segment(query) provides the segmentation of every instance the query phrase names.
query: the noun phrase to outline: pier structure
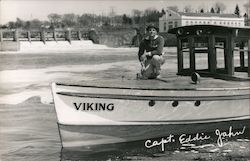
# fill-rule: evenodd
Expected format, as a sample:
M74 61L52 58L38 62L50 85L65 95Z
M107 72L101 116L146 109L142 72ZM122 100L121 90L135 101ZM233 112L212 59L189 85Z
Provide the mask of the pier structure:
M47 30L43 29L39 30L22 30L17 29L13 30L0 30L0 42L7 41L30 41L28 42L35 41L41 41L45 43L47 42L45 41L68 41L70 44L71 40L80 40L85 39L83 40L88 40L89 38L88 30L73 30L69 29L65 30Z
M177 39L177 45L178 75L190 75L194 72L198 73L202 76L207 76L219 78L232 79L244 79L249 80L250 76L250 28L242 27L241 28L220 26L210 25L195 25L193 26L186 26L170 29L169 33L176 35ZM206 62L207 68L200 69L196 61L197 57L205 59L203 66Z
M54 42L61 41L66 41L70 43L75 40L90 40L89 35L89 31L87 30L74 30L70 29L62 30L56 30L44 29L45 28L38 30L22 30L18 29L12 30L0 30L0 51L16 51L20 50L20 41L27 41L31 43L34 42L43 42L43 44L45 44L50 41L56 41Z

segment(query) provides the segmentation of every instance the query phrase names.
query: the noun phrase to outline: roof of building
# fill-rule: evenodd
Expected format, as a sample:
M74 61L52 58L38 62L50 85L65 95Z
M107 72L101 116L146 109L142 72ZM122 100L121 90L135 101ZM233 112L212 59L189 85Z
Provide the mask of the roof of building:
M215 17L230 18L241 18L237 16L239 15L233 14L226 14L212 13L192 13L178 12L180 15L188 16L193 17Z

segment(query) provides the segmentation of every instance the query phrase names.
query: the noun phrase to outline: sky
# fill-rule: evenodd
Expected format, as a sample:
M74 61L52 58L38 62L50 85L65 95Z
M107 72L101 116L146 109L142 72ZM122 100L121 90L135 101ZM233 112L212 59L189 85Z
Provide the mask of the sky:
M190 5L194 9L203 8L206 10L210 10L211 6L213 6L218 1L225 4L227 13L234 11L236 4L238 4L242 15L246 12L243 5L250 2L250 0L0 0L0 24L5 24L10 21L15 21L17 17L23 20L31 20L33 19L48 20L47 16L51 13L56 13L61 14L70 13L79 14L88 13L100 15L107 15L113 10L117 14L124 14L131 15L133 9L144 10L148 8L154 8L160 10L164 7L165 9L170 6L178 6L179 10L183 10L184 6Z

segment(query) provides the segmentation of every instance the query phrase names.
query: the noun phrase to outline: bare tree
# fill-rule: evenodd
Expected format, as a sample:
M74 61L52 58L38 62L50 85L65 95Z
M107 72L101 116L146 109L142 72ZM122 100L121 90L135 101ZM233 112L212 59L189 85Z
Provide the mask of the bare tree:
M142 11L141 11L137 9L133 9L132 12L132 20L135 24L139 24L141 20L142 16Z
M184 12L188 13L192 12L192 8L191 5L186 5L184 8Z
M75 25L76 25L77 21L77 16L75 14L71 13L72 14L64 14L62 18L62 23L67 27L71 27Z
M52 13L48 15L48 18L52 26L57 27L59 27L59 24L62 20L62 16L58 14L54 13Z
M217 14L218 13L223 13L224 12L226 8L225 4L220 2L216 2L214 6L214 8Z

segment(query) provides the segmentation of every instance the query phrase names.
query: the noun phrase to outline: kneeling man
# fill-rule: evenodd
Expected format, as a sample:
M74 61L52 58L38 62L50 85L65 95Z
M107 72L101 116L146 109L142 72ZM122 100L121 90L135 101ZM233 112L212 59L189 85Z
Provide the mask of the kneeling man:
M153 79L157 78L160 74L161 70L161 66L164 64L163 51L164 43L164 39L162 36L158 35L159 29L159 28L153 25L149 25L146 29L147 33L146 37L141 41L139 48L138 57L140 62L142 66L141 73L139 77L139 78L144 79Z

